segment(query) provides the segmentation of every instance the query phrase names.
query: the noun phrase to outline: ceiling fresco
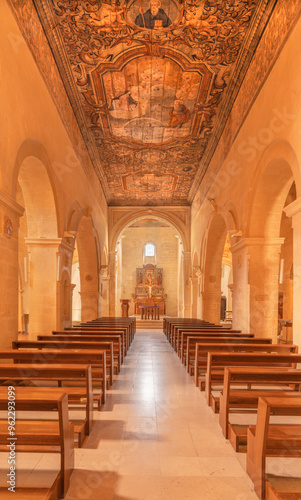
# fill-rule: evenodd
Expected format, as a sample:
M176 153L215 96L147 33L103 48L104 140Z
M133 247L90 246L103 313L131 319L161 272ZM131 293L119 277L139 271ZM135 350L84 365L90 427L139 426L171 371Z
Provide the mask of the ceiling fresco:
M202 160L210 141L217 138L228 115L263 28L264 13L269 0L109 0L34 0L35 5L58 67L73 109L97 172L105 176L108 187L105 192L109 205L189 205L191 189L197 172L202 168Z

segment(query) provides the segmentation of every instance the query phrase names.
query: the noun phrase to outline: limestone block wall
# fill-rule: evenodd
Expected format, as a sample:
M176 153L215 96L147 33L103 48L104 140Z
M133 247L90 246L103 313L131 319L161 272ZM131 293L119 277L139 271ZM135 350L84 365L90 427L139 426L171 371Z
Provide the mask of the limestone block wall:
M178 240L175 236L175 230L170 227L140 228L129 228L124 231L121 241L121 249L122 257L120 288L117 292L117 312L121 313L119 298L131 298L129 314L134 314L134 306L132 296L135 290L136 282L136 268L143 267L143 263L148 263L143 261L143 249L145 244L151 242L156 246L156 266L163 269L163 284L164 290L167 295L166 304L166 314L172 316L177 316L178 298Z

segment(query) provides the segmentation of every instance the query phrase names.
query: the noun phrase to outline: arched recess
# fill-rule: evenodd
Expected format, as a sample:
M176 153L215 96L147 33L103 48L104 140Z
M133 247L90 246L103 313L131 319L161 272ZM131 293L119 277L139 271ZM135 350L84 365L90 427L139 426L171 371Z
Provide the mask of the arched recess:
M59 250L61 240L58 236L59 227L57 210L58 204L49 173L49 168L35 155L24 156L25 151L19 152L15 172L18 173L14 190L14 194L18 203L26 209L20 221L19 240L18 239L19 267L23 270L22 303L22 320L25 330L34 337L36 333L47 333L56 328L60 308L57 302L57 271Z
M204 278L202 295L203 299L202 315L202 319L218 324L220 323L221 297L221 284L222 262L223 253L227 234L227 228L225 220L222 214L217 212L213 214L209 223L206 248L206 255L204 271Z
M300 186L300 173L295 155L289 144L284 141L278 141L268 147L262 156L255 173L248 200L246 216L244 227L245 242L243 244L245 248L245 256L248 261L247 268L249 315L249 330L256 335L271 337L276 341L278 330L279 306L279 281L281 252L285 243L285 235L281 230L285 216L283 211L287 201L289 193L294 182L298 193Z
M187 235L180 222L168 214L153 209L148 211L143 210L134 213L119 220L111 229L110 236L109 270L110 282L110 315L120 315L120 299L127 299L131 298L131 294L135 292L136 280L134 277L136 269L143 266L143 253L142 248L144 244L151 242L156 244L156 241L151 241L146 231L144 240L139 242L141 249L141 260L139 256L136 263L132 265L130 285L128 284L124 288L124 264L129 261L128 257L124 258L124 243L121 244L123 237L131 226L141 223L146 220L156 221L169 227L173 234L172 247L170 258L171 261L175 255L175 272L169 277L167 272L163 277L163 285L164 289L172 286L172 292L167 293L166 304L166 314L171 315L190 316L191 312L191 285L189 277L191 276L191 255L189 249L189 241ZM130 314L138 313L135 309L132 301L130 305ZM130 296L124 296L125 293L130 294ZM158 268L161 267L156 260ZM172 315L168 312L172 310Z
M76 245L78 253L78 262L80 278L81 315L81 321L83 322L98 318L98 271L97 246L93 224L91 217L82 216L78 226L76 240Z

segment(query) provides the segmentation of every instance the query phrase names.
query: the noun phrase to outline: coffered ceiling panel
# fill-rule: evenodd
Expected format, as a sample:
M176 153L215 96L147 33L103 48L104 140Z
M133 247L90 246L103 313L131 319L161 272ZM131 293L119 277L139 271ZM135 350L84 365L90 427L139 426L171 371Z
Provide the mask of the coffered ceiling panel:
M244 76L274 3L268 0L109 0L33 0L39 15L76 117L99 179L106 178L105 194L110 205L189 205L196 182L194 178L208 167L203 160L206 150L212 151L220 136Z

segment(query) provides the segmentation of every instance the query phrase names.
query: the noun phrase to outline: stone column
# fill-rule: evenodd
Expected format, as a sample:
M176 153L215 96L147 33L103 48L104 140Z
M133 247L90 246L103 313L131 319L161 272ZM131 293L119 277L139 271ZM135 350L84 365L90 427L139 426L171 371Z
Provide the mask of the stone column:
M103 297L102 306L102 316L107 317L110 315L109 307L109 303L110 283L110 276L103 276L102 281L102 299Z
M19 287L18 280L18 236L19 218L24 214L24 209L18 204L8 195L0 190L0 284L0 315L1 337L1 345L2 349L10 349L12 341L17 339L18 331L18 291Z
M283 209L287 216L292 218L293 236L293 342L301 347L301 271L301 202L301 198L299 198Z
M37 334L49 334L57 328L58 313L60 308L59 301L58 283L60 279L60 247L62 240L61 238L24 238L28 248L29 258L30 305L29 310L29 333L32 338Z
M190 278L191 284L191 317L193 318L197 318L198 298L198 277L196 276L194 276Z
M191 317L191 289L190 285L191 257L191 252L183 252L183 262L184 284L184 317L187 318Z
M220 324L221 318L221 313L220 315L221 307L221 290L215 290L217 291L211 290L213 291L203 291L202 296L203 308L202 319L209 321L216 324Z
M232 304L232 329L239 329L245 333L250 333L250 290L248 270L249 261L248 248L244 239L240 241L235 241L230 248L232 255L233 281Z
M81 299L82 308L81 309L81 321L84 322L93 320L97 318L98 316L98 291L82 291L78 293L80 293Z
M113 317L116 316L116 284L117 262L117 255L116 251L113 251L109 252L109 278L110 276L109 285L109 316Z
M281 248L284 238L245 238L230 248L233 254L233 272L234 280L233 303L233 328L237 327L255 334L258 337L272 337L274 342L277 342L278 322L278 299L279 277L279 263Z
M72 263L72 259L74 248L73 243L69 243L73 238L63 238L59 247L58 271L57 274L57 329L64 329L72 326L72 302L73 290L76 285L71 284Z

